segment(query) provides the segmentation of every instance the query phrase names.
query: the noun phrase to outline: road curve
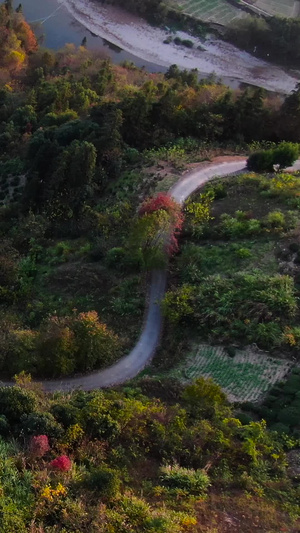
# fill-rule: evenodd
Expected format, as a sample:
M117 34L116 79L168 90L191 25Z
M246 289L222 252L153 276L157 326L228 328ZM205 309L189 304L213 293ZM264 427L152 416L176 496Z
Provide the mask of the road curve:
M151 360L159 343L163 322L160 308L160 304L165 292L167 271L153 271L149 296L148 308L144 326L138 342L129 354L108 368L85 375L76 377L53 380L47 380L40 382L46 392L63 391L69 391L78 389L89 390L103 388L122 383L136 376ZM184 174L174 186L170 189L170 193L176 201L182 204L192 193L214 177L222 177L242 171L246 165L246 159L239 157L222 158L222 163L212 163ZM12 386L14 382L5 382L1 385Z

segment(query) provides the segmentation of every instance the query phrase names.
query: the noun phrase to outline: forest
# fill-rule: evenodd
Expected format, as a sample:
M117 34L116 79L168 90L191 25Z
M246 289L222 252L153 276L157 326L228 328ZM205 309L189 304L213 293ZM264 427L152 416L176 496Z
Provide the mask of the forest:
M298 323L299 249L298 225L300 174L283 173L283 153L296 160L300 135L300 87L285 98L253 87L234 91L212 78L199 81L197 71L180 71L175 64L164 74L150 74L132 64L115 65L95 52L69 45L57 52L41 48L21 12L7 0L0 7L0 379L15 379L12 387L0 387L0 532L94 532L116 533L253 532L253 525L261 532L299 531L299 426L297 416L299 375L295 364L286 382L274 386L261 404L229 403L224 391L212 380L201 377L190 383L164 377L157 379L142 374L130 383L107 390L46 394L34 379L77 375L108 366L132 349L141 330L151 269L171 266L168 289L162 306L166 322L162 347L152 364L162 368L176 362L189 331L207 341L222 343L230 350L244 343L257 342L261 348L281 353L292 361L298 358L300 336ZM166 192L186 168L221 156L248 155L258 170L214 182L193 196L182 209Z

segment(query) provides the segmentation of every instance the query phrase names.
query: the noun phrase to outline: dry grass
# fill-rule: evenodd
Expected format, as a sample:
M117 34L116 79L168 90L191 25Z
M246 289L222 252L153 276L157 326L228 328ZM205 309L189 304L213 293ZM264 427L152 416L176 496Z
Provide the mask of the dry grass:
M270 503L261 498L244 495L231 493L231 496L215 494L211 494L207 500L197 505L197 512L198 524L195 530L198 533L279 533L283 532L288 533L295 533L299 532L299 523L293 524L290 518L278 508L278 505Z

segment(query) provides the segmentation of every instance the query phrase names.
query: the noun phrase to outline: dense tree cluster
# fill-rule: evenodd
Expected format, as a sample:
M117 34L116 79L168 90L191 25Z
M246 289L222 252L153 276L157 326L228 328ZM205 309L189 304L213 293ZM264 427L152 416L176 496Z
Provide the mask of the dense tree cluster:
M300 54L300 22L299 18L295 18L271 17L267 19L261 17L253 16L234 22L227 32L227 38L237 45L264 58L274 61L295 66L299 64Z
M37 42L34 34L28 23L24 19L21 12L13 12L12 1L6 0L0 7L0 50L1 48L0 63L1 73L0 75L2 84L8 79L11 72L16 74L27 65L28 54L35 52L37 49Z

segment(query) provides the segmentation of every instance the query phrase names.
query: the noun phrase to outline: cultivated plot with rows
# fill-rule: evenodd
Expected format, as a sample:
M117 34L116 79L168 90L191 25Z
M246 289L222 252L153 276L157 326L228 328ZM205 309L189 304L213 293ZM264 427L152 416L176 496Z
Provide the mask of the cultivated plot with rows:
M256 7L272 16L281 16L290 18L299 16L300 12L300 2L297 0L257 0L253 3L254 2L248 2L248 0L244 0L251 5L248 7L252 7L251 3Z
M222 347L215 347L205 344L195 345L194 348L183 362L168 374L185 382L191 381L201 376L213 378L223 389L227 394L230 401L256 401L277 382L282 380L289 371L292 365L290 361L268 356L267 354L249 347L242 350L236 350L234 357L230 357Z
M225 0L179 0L179 5L184 12L194 17L208 22L212 22L224 25L228 25L234 20L247 16L245 12L229 3Z

